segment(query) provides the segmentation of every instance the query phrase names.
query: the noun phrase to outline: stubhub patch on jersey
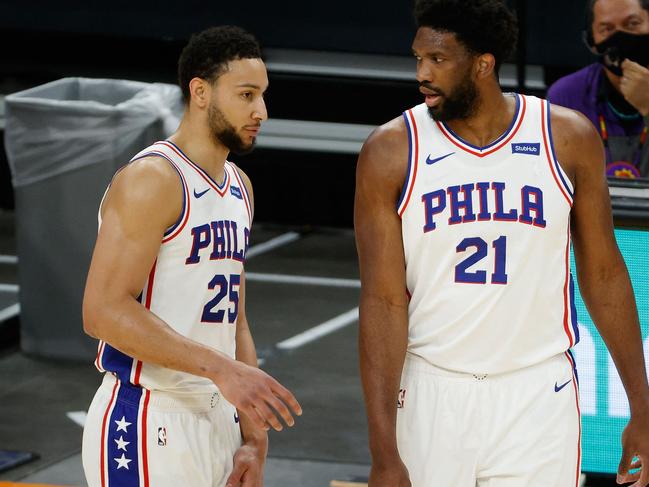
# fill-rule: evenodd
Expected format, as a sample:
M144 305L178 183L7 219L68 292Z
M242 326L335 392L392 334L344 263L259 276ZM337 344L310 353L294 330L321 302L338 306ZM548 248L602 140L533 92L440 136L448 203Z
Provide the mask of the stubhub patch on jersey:
M239 187L233 186L231 184L230 189L230 191L232 195L239 199L243 199L241 191Z
M524 154L540 156L540 143L511 143L512 150L512 154Z

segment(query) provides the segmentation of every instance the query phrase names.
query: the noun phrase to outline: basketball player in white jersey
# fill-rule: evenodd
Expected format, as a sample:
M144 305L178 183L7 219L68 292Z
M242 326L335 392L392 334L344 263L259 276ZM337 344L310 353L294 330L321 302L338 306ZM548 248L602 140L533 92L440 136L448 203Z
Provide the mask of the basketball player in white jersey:
M573 287L569 269L569 248L572 235L581 292L622 377L631 407L631 418L623 436L623 452L618 481L634 481L635 487L649 484L649 396L638 318L629 278L614 237L602 148L597 132L583 116L534 97L501 92L497 75L499 66L513 50L517 32L515 19L500 0L420 0L415 8L418 29L412 47L417 63L417 78L425 102L377 129L366 141L358 160L355 207L355 225L361 269L360 356L372 459L369 487L577 487L580 473L580 423L577 381L570 349L579 339L572 299Z
M301 414L300 405L289 391L258 368L255 348L245 315L245 276L243 268L254 210L251 183L245 174L226 159L230 151L244 153L251 150L262 122L268 117L263 96L269 82L256 38L238 27L227 26L209 29L192 37L179 59L179 80L187 106L178 130L169 138L143 150L115 176L101 204L99 232L86 285L83 308L85 331L100 340L96 366L105 377L90 407L83 437L83 463L89 487L165 487L196 486L261 487L267 447L267 429L282 430L281 417L290 427L295 423L292 414Z

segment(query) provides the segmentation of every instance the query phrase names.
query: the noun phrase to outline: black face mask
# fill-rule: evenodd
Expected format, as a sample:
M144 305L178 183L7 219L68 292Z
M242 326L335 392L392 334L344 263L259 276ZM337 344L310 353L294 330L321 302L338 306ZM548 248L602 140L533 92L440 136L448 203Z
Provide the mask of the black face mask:
M605 40L593 46L600 57L600 62L614 74L620 76L623 74L621 65L626 58L643 66L649 66L649 34L632 34L621 31L617 31Z

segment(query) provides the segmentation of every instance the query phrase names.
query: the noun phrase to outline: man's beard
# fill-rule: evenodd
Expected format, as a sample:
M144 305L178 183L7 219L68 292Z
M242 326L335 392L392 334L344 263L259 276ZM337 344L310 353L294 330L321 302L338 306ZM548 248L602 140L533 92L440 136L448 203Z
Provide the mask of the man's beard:
M431 89L442 96L442 100L440 104L435 107L428 107L429 114L434 120L444 122L459 119L465 119L474 114L478 105L479 97L477 89L475 84L468 73L459 84L448 96L440 90L421 84L427 88Z
M210 105L208 112L208 122L211 135L214 141L226 147L231 152L238 155L244 155L249 153L253 150L255 143L255 137L251 143L246 144L243 140L240 135L238 135L234 126L228 122L223 112L213 105Z

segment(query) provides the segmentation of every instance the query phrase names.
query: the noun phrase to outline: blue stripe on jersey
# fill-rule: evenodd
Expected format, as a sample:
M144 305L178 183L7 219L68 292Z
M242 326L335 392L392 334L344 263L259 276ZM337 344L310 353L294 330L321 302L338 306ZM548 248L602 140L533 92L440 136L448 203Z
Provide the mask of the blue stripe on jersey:
M514 115L512 120L509 126L505 132L493 142L483 147L478 146L471 144L458 135L444 122L440 122L448 132L464 144L470 147L479 151L483 151L492 147L499 143L511 132L515 125L517 121L519 115L521 104L520 99L520 95L514 94L516 101L516 105Z
M239 172L238 174L238 169L234 165L230 164L230 166L234 172L236 172L238 177L234 178L238 180L239 180L240 184L243 188L244 193L245 192L247 200L250 205L250 196L244 180L241 174ZM252 212L252 207L251 210Z
M577 314L575 302L575 297L574 282L573 277L571 272L570 275L570 292L569 292L571 320L571 325L573 329L575 340L573 347L579 343L580 337L578 325Z
M579 378L578 374L577 365L574 355L573 356L572 350L568 349L567 352L569 354L572 361L573 366L573 370L575 377L577 381L577 385L579 388Z
M570 187L566 182L556 156L552 135L550 105L550 103L546 101L547 109L547 115L546 117L547 121L549 142L551 153L552 159L558 174L564 187L567 191L571 198L573 198L573 193L570 188Z
M410 180L410 175L412 164L412 156L413 142L411 132L411 127L407 112L404 112L403 115L406 125L408 137L408 164L406 178L402 191L396 206L398 210L402 203L407 193L408 188Z
M121 383L119 389L113 410L107 426L106 443L106 457L108 476L108 486L131 487L139 487L139 452L138 421L140 401L143 392L142 388ZM145 435L146 431L141 433Z
M106 342L102 356L101 365L103 369L110 372L114 372L122 383L130 383L131 372L134 362L133 358L114 348Z
M189 197L186 191L185 186L183 182L182 176L179 170L174 163L171 163L172 166L177 173L178 174L182 190L183 190L183 202L182 209L178 218L176 222L170 227L165 231L164 236L165 237L173 233L176 228L182 223L186 208L186 202ZM163 157L171 162L166 156Z

